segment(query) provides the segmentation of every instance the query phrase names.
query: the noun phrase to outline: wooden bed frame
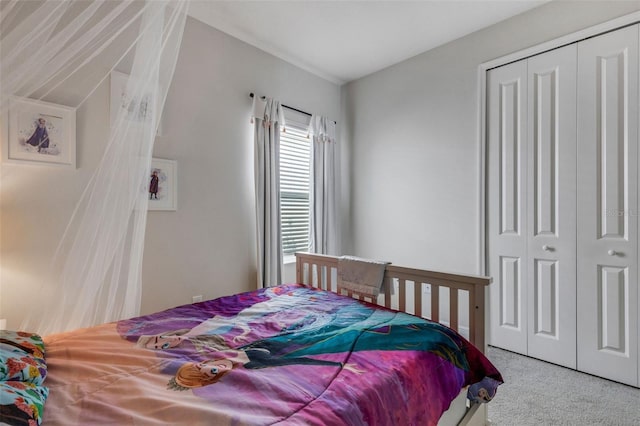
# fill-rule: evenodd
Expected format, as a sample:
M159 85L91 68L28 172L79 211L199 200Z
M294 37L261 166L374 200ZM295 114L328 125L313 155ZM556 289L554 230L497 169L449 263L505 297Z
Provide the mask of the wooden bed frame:
M335 292L443 323L462 334L481 351L485 353L485 288L492 282L490 277L457 274L401 267L390 264L386 266L384 278L384 294L380 294L376 300L372 300L341 288L337 273L338 257L334 256L305 253L296 253L296 282ZM439 425L452 425L471 426L488 424L486 404L474 404L467 408L466 389L452 402L450 409L440 419ZM461 323L468 322L467 331ZM423 303L424 296L429 299L428 303ZM448 316L448 321L440 319Z

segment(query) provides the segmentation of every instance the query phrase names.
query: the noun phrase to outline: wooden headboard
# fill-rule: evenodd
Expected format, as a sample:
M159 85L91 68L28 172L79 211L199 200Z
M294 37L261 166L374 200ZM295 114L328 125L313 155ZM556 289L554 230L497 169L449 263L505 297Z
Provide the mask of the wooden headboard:
M412 314L443 323L462 334L481 351L485 352L485 287L491 283L490 277L448 273L402 267L390 264L386 266L384 292L375 300L341 289L337 275L338 257L334 256L305 253L296 253L296 282L354 297L383 306ZM398 289L392 296L392 287Z

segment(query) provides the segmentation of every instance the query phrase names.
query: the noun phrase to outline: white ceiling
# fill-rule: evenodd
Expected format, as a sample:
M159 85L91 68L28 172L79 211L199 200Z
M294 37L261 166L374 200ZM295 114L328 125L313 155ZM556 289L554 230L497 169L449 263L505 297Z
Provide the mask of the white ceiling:
M538 6L549 0L428 0L416 1L394 0L382 1L374 0L327 0L323 1L295 0L282 1L272 0L250 1L192 0L189 14L203 22L317 75L339 84L356 79Z

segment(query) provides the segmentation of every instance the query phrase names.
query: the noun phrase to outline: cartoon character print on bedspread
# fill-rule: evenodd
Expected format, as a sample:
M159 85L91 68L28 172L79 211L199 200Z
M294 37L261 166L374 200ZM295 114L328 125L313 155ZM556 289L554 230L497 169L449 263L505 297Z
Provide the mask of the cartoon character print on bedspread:
M468 343L456 333L442 325L409 315L368 305L330 293L299 286L281 286L247 294L234 297L235 307L227 306L227 298L217 299L209 312L214 315L207 318L190 318L188 322L195 325L188 329L185 322L175 323L175 329L170 329L173 322L129 324L120 328L132 341L137 336L137 344L165 355L173 355L175 362L164 372L169 375L168 388L177 391L192 391L207 399L216 395L216 383L225 383L235 389L243 389L253 398L267 398L258 389L266 383L286 382L284 386L274 386L276 396L286 401L293 397L287 392L300 391L308 398L303 405L312 404L321 398L331 398L331 393L325 390L344 379L344 375L376 374L369 360L388 359L383 353L423 353L431 360L439 359L455 366L460 387L464 382L473 383L484 379L484 371L478 376L469 369L470 357L476 363L482 355L469 350ZM487 371L494 376L495 387L483 393L492 396L502 380L498 372L489 363ZM251 379L251 371L261 371L265 382ZM284 380L282 367L290 367ZM382 364L376 368L386 371L389 367ZM318 379L308 380L307 376L314 376ZM342 420L359 422L363 419Z

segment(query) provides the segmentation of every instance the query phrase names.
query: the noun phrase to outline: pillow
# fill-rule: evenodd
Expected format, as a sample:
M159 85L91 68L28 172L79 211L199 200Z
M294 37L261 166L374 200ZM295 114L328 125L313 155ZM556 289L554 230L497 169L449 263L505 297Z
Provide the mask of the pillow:
M36 385L42 385L47 373L44 344L41 337L37 334L2 330L0 333L0 381L19 381L32 383Z
M30 383L15 381L0 382L0 421L2 424L17 425L37 426L41 424L43 414L44 404L49 392L48 388Z

